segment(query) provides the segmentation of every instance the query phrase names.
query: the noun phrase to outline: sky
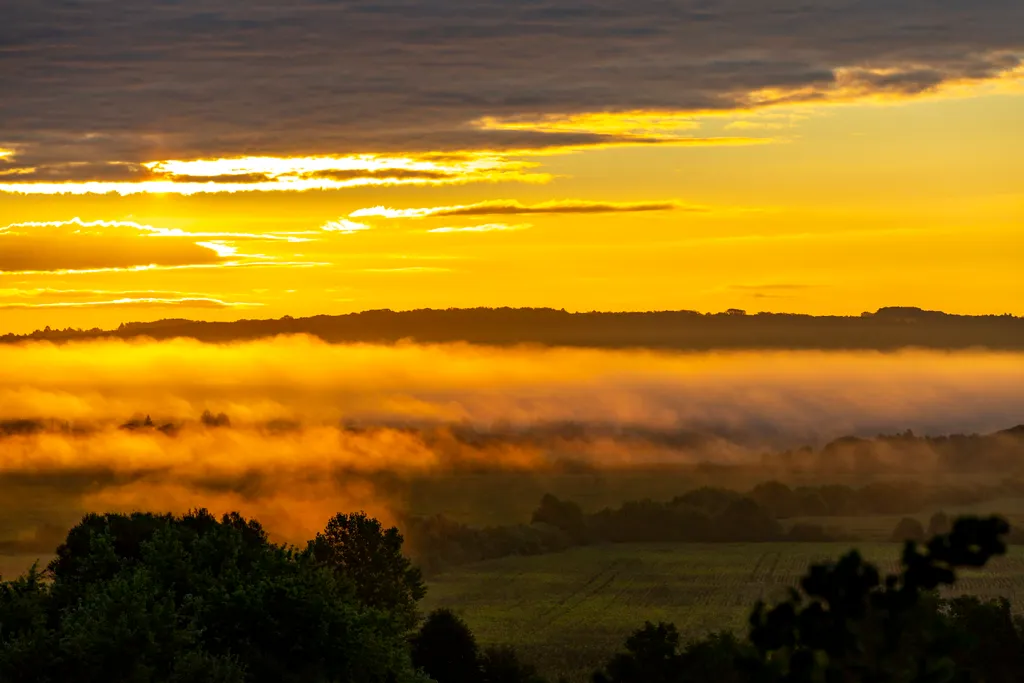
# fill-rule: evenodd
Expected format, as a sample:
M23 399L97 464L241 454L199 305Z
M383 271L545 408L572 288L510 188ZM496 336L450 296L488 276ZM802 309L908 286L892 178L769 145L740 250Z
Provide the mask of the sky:
M573 310L727 309L854 315L886 305L913 305L955 313L1024 313L1024 5L1017 0L823 0L819 2L532 0L510 3L425 0L327 1L164 0L144 3L7 1L0 34L0 333L50 327L115 327L120 322L182 317L217 320L343 313L378 308L545 306Z

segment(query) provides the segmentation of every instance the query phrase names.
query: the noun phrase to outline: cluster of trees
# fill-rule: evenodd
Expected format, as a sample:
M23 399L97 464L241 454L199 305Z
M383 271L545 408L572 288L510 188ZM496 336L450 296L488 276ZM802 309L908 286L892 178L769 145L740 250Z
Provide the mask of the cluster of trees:
M429 517L410 517L402 522L402 528L409 541L409 553L426 572L433 573L452 566L513 555L537 555L562 551L575 545L571 537L555 526L544 524L527 524L474 527L452 520L441 514Z
M599 543L688 542L819 542L857 540L848 533L827 524L829 517L869 515L912 515L943 505L963 505L1004 496L1024 497L1024 487L1016 479L982 487L928 487L910 482L878 482L858 487L845 485L791 486L775 481L764 482L745 492L717 487L697 488L666 502L644 499L586 514L578 504L546 493L528 524L473 527L439 515L404 519L402 526L410 540L410 551L426 571L433 572L455 565L513 555L535 555L562 551L570 547ZM948 531L949 521L944 512L935 513L927 526L911 516L901 520L892 533L892 541L919 540ZM790 522L784 527L780 521L807 517L822 520ZM1024 531L1012 539L1024 541Z
M1007 479L997 484L971 486L929 485L907 480L899 480L875 482L858 487L839 484L791 487L778 481L770 481L759 484L745 494L769 510L778 519L797 517L815 517L912 514L939 507L968 505L1004 497L1024 497L1024 483L1015 479Z
M532 519L536 523L546 523L561 529L578 543L599 542L747 542L783 540L787 536L782 526L768 510L753 499L725 489L703 488L688 492L665 503L648 500L626 502L617 509L606 508L592 514L584 514L578 505L570 501L562 501L551 495L544 496Z
M336 516L305 550L274 545L258 523L230 513L219 520L202 509L180 517L154 514L90 515L71 531L44 573L34 569L16 580L0 583L0 680L9 683L77 682L86 683L273 683L353 682L410 683L427 680L411 663L407 638L417 624L416 601L425 593L419 573L401 553L401 536L362 514Z
M909 431L892 435L879 435L870 439L851 436L836 439L818 450L805 448L772 454L764 458L764 464L794 471L802 469L823 473L833 472L875 474L879 472L908 473L932 472L945 474L986 472L992 475L1020 474L1019 465L1024 454L1024 424L988 434L957 434L938 436L918 436ZM966 495L972 489L965 487L959 490ZM1011 483L1019 490L1020 480ZM924 486L919 486L919 493L924 493Z
M666 502L646 500L626 502L618 508L606 508L591 514L584 513L578 504L546 493L528 524L475 528L438 515L426 518L408 518L402 525L411 540L410 551L427 571L436 571L448 566L512 555L534 555L561 551L574 546L603 543L682 542L757 542L791 540L817 542L836 539L836 535L816 524L796 524L787 532L770 511L750 497L726 489L700 488Z

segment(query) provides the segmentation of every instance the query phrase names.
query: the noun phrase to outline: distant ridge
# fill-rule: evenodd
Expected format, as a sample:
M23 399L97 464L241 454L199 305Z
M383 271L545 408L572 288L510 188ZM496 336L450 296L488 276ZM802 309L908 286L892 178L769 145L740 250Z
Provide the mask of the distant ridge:
M1024 318L1007 315L964 316L910 307L887 307L857 316L821 316L769 313L748 314L740 309L704 314L693 311L611 312L574 313L548 308L423 309L399 312L379 310L333 316L209 322L178 319L125 323L115 330L44 329L25 335L0 335L0 344L29 340L67 341L100 338L191 338L211 343L255 339L287 334L309 334L331 343L393 343L404 340L426 343L462 342L491 345L532 344L551 346L700 350L723 349L867 349L888 350L910 347L938 349L987 348L997 350L1024 350Z

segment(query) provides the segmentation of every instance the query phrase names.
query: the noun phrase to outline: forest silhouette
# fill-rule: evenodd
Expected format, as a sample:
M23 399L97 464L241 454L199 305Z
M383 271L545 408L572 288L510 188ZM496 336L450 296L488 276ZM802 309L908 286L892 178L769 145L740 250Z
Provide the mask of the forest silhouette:
M909 347L948 349L984 348L1008 350L1024 349L1024 318L1007 315L956 315L910 307L886 307L856 316L820 316L780 313L748 313L740 308L709 314L691 311L609 312L570 312L548 308L423 309L399 312L383 309L343 315L217 322L177 319L124 323L117 330L44 329L23 335L7 334L0 337L0 343L33 340L65 341L98 338L192 338L209 343L255 339L287 334L308 334L332 343L354 342L393 343L404 339L422 343L461 342L492 345L528 344L609 348L647 348L692 350L769 348L806 349L872 349L887 350Z

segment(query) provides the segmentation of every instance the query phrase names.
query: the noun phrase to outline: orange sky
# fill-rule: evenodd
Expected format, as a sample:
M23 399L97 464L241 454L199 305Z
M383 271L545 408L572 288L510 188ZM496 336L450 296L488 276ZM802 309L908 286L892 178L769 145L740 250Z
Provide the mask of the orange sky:
M497 138L426 146L416 133L382 143L298 143L225 144L206 152L168 143L124 152L113 143L80 158L49 138L0 106L0 234L0 333L50 327L109 327L125 321L178 317L219 320L418 307L547 306L572 310L698 309L854 314L888 305L911 305L960 313L1024 313L1024 72L1011 58L986 73L894 93L882 80L918 72L835 62L828 86L749 88L722 108L644 106L643 98L609 107L546 105L510 113L465 104L461 130ZM498 143L504 136L546 136L563 142ZM75 144L116 139L114 134L81 132ZM239 129L257 130L260 123L238 122Z

